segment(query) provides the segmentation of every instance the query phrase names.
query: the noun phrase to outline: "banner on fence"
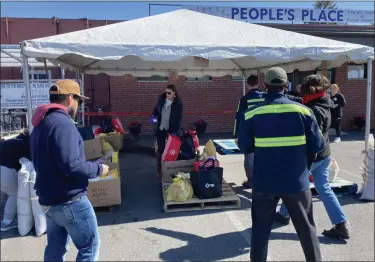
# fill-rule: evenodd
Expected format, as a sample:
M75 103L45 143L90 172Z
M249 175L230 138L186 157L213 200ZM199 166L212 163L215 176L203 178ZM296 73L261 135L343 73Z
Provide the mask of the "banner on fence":
M25 85L24 83L1 83L1 108L6 109L27 108L26 100ZM34 108L40 105L49 103L49 95L50 83L46 82L39 82L31 84L32 102L32 107Z
M182 8L198 12L246 22L272 22L276 23L280 22L297 23L309 23L313 22L318 23L328 23L351 24L374 24L374 10L352 10L330 9L314 9L292 8L263 8L241 7L202 6L197 6L189 5Z

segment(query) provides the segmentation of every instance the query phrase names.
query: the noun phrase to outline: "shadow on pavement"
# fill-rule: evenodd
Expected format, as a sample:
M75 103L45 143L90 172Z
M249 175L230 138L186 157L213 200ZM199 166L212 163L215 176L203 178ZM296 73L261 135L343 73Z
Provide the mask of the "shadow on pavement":
M299 241L298 235L296 233L276 232L271 232L270 238L268 239L273 240L288 240ZM320 244L331 245L341 245L346 244L348 243L344 240L332 239L322 236L318 236L318 237Z
M146 228L145 230L152 233L176 239L187 242L185 246L177 248L173 248L161 253L160 254L160 259L164 261L216 261L233 258L241 255L248 254L250 248L248 243L242 235L242 232L233 232L207 237L201 237L193 234L155 228Z

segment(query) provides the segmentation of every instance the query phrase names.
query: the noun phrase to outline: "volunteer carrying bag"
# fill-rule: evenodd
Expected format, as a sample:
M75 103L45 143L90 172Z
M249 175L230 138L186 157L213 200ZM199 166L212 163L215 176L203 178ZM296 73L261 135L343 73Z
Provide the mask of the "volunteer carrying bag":
M164 151L162 157L162 161L176 161L178 157L180 150L181 145L181 141L179 137L170 135L168 138Z
M190 172L191 177L190 177L195 196L200 199L204 199L217 198L222 196L223 168L218 167L214 167L214 163L212 166L213 168L209 170L202 170L198 172Z

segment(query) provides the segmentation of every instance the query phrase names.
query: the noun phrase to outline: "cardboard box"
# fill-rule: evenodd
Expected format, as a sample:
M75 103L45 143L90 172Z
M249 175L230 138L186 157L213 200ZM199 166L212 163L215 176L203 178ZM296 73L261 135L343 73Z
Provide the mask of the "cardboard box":
M102 144L100 139L90 139L92 140L88 140L84 141L84 148L86 159L87 160L91 160L101 158L103 155L103 149Z
M89 181L88 190L88 197L94 208L95 207L100 207L117 205L121 205L121 175L119 171L120 178L114 178L109 180ZM118 164L110 163L112 164L109 164L110 170L115 169L121 170Z
M117 134L113 135L103 135L99 136L100 139L106 141L112 146L115 151L120 151L123 147L123 134Z
M188 160L172 161L162 162L162 182L165 183L172 183L173 181L171 176L180 172L189 173L194 171L194 164L196 160L194 159L190 159L192 160Z

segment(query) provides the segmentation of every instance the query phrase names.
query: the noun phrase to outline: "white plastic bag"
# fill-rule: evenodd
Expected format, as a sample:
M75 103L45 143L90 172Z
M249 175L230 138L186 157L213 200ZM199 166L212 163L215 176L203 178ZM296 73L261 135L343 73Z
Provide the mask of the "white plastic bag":
M21 168L18 173L18 180L17 203L17 207L18 227L19 235L23 236L27 235L32 229L34 226L34 220L32 212L31 202L30 197L30 193L29 180L30 174L29 170L32 168L32 164L29 160L25 158L21 158L19 161L21 165Z
M339 171L339 167L337 163L336 159L332 158L329 166L329 182L331 183L335 181L338 175Z
M361 195L360 199L363 200L368 200L375 201L374 190L375 192L374 185L375 181L374 180L374 138L372 134L370 134L368 147L365 156L363 172L362 176L363 178L363 183L361 191Z
M44 234L47 230L47 227L45 214L40 205L38 201L38 197L36 194L36 190L34 190L35 180L37 175L33 166L32 165L32 169L30 173L29 184L30 195L32 211L35 223L35 228L36 236L40 236Z

